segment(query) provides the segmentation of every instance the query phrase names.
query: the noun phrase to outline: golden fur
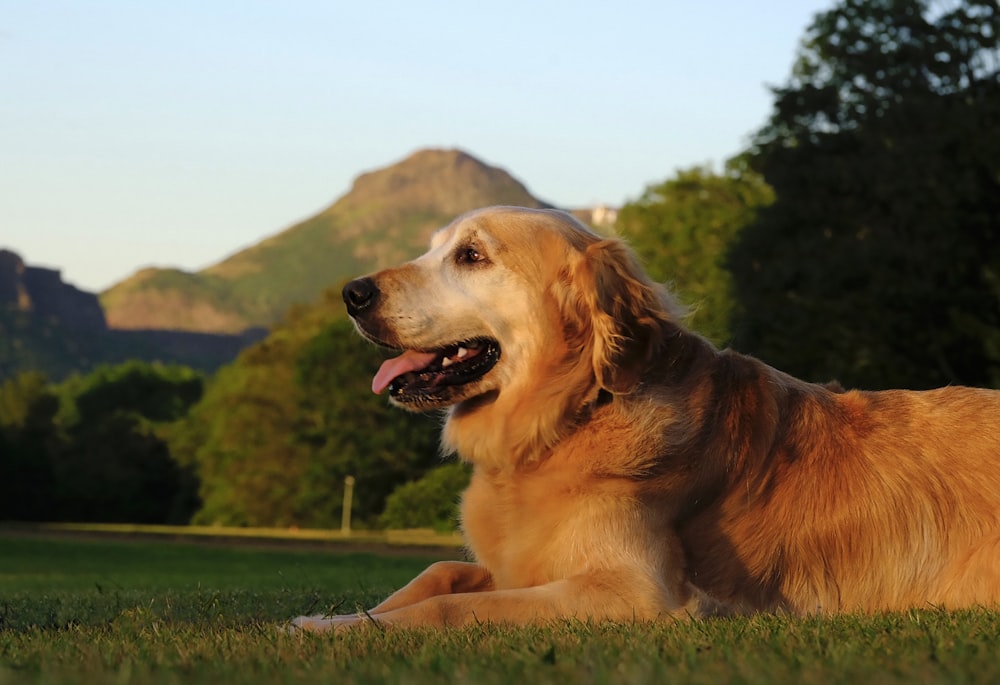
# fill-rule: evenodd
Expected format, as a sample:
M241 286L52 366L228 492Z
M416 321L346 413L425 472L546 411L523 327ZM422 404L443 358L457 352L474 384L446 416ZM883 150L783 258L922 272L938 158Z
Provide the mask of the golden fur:
M561 212L493 207L466 215L434 235L430 251L414 261L369 277L378 298L354 316L361 334L391 347L428 351L480 337L497 340L501 358L484 377L452 391L442 443L474 466L472 482L461 502L462 526L474 563L437 563L380 605L360 615L298 618L295 625L314 631L373 621L404 626L454 626L483 621L522 624L561 618L631 621L716 613L785 611L797 614L993 605L1000 601L1000 392L958 387L927 391L849 392L797 380L750 357L717 349L682 326L677 305L665 289L649 280L621 241L601 238ZM434 408L416 401L409 409Z

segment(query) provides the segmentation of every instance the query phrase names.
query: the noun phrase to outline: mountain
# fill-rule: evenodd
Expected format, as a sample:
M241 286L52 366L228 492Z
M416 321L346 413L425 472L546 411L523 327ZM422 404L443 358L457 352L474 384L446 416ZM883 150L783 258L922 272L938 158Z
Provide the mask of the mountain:
M4 249L0 249L0 308L9 314L32 314L37 317L58 319L67 328L99 331L107 329L104 315L96 295L82 291L71 285L64 283L58 270L26 265L19 255Z
M58 270L27 265L20 255L0 248L0 382L22 371L42 371L52 380L59 380L74 372L86 372L101 364L112 364L134 359L150 362L180 363L208 372L233 359L241 349L263 337L263 330L250 330L240 335L230 335L158 330L112 330L108 328L96 294L83 291L63 281Z
M411 258L425 249L431 233L464 212L487 205L506 204L533 207L550 206L532 196L524 185L500 168L490 166L460 150L431 149L419 151L396 164L358 176L349 192L316 215L201 271L192 273L174 269L143 269L100 295L109 326L118 329L167 329L234 334L255 326L267 326L277 321L292 304L313 302L324 290L354 276Z

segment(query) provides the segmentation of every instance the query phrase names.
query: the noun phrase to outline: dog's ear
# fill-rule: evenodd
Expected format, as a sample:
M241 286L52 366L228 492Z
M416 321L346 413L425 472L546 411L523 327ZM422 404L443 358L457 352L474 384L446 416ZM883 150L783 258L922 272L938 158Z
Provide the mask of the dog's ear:
M589 347L594 371L599 386L613 393L626 393L632 390L641 378L644 367L662 343L667 325L679 315L679 309L665 289L647 277L630 249L619 240L607 239L592 243L586 248L569 276L572 303L567 303L570 315L569 328L583 338L581 347Z

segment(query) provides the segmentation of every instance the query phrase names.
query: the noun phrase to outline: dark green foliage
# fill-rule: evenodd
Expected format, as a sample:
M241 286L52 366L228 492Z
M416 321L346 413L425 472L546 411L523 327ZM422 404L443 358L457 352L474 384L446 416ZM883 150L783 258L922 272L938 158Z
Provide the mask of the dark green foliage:
M200 494L203 504L194 522L234 525L299 525L298 495L309 464L309 453L294 441L295 413L294 353L300 343L287 331L279 329L264 341L244 352L234 364L224 368L212 379L202 400L171 436L171 450L179 461L193 469L200 480ZM331 499L319 514L330 520L339 499L330 492Z
M48 386L46 378L40 373L24 373L9 379L0 386L0 520L43 520L51 516L50 511L53 480L51 452L58 447L54 418L59 408L59 401Z
M61 415L63 447L55 452L53 462L57 484L56 499L61 520L151 523L188 521L195 503L192 477L171 458L164 433L166 426L184 416L202 394L202 377L185 367L164 367L132 362L115 367L103 367L88 376L67 381L62 388L68 402Z
M775 107L770 122L756 134L751 161L775 190L778 200L741 234L730 257L739 303L736 332L739 346L794 374L817 380L837 378L849 385L927 387L945 384L1000 385L1000 102L1000 11L995 1L966 0L939 7L923 0L843 0L833 10L818 15L808 31L790 82L775 91Z
M101 367L88 376L72 378L59 386L49 386L40 374L20 374L0 385L0 518L17 520L122 521L141 523L186 522L197 504L193 477L171 458L163 432L170 423L180 418L201 395L202 379L194 371L181 367L150 366L134 362L115 367Z
M354 333L352 325L343 317L339 291L332 290L314 307L298 309L264 341L243 353L236 363L222 370L212 382L204 398L173 437L172 445L179 460L194 467L200 479L203 506L195 521L230 525L339 527L345 476L356 477L353 513L362 524L373 524L387 497L398 484L417 478L436 461L439 420L433 416L408 414L371 393L370 380L382 359L381 353Z
M729 329L733 306L731 279L724 262L728 246L741 229L755 217L757 209L773 201L773 194L764 181L738 160L732 160L722 176L704 167L681 171L673 178L649 187L638 200L625 205L619 213L616 228L638 252L652 277L668 283L686 305L691 306L690 326L719 345L726 343L732 337Z
M389 529L430 528L440 531L454 531L458 522L458 507L461 494L468 486L471 474L470 466L462 463L450 463L433 468L420 478L399 486L387 499L380 521L382 526Z
M418 477L437 462L440 419L434 415L413 414L390 406L385 396L376 396L371 391L371 379L384 357L382 353L360 338L346 319L340 319L327 326L304 347L296 361L296 381L301 390L298 407L296 440L315 449L313 461L317 478L334 477L341 481L345 475L354 475L357 480L354 492L355 512L365 520L383 510L386 498L399 484Z
M188 368L152 366L136 362L132 362L115 367L103 367L81 379L68 381L65 386L75 397L76 420L80 423L86 423L114 413L131 413L153 422L173 421L183 417L190 406L199 400L203 390L202 378Z
M108 360L108 354L113 353L100 345L107 332L100 330L68 329L52 318L35 316L32 312L17 311L0 306L0 380L10 378L23 371L40 371L52 378L62 378L74 371L84 371L93 368L95 364Z

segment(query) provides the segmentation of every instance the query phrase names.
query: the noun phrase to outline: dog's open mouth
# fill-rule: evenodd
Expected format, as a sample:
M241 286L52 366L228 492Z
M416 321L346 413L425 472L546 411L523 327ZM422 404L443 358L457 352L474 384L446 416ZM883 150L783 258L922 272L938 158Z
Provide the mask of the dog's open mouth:
M372 389L377 395L388 388L392 398L398 402L431 403L446 403L457 395L457 388L482 378L500 359L500 348L498 343L491 339L474 339L431 351L406 350L400 355L384 362L373 379Z

